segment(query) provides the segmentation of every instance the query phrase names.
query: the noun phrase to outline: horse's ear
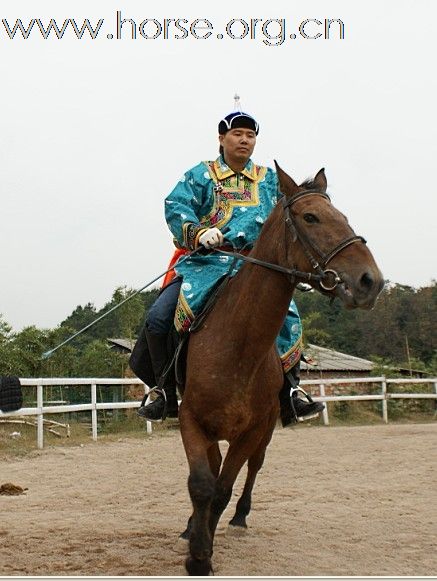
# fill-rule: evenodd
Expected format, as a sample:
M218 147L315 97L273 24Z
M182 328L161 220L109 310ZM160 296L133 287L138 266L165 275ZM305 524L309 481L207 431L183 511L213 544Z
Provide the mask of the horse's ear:
M290 196L294 195L298 191L299 187L289 175L285 171L281 169L275 159L274 161L275 165L281 192L285 195Z
M324 168L323 168L319 170L314 179L314 183L317 187L318 189L324 193L326 193L327 185L327 181Z

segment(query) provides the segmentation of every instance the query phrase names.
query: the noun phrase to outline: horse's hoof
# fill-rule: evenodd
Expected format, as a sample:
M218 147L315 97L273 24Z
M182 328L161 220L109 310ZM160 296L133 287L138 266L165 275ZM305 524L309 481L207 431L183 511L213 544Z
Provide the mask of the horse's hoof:
M226 533L227 536L238 537L244 536L246 535L248 530L246 526L239 526L233 525L229 523L227 528Z
M186 539L181 536L179 536L174 546L174 551L178 553L179 554L186 554L188 553L189 545L189 539Z
M206 576L210 575L213 571L212 570L211 563L209 559L203 560L198 560L188 556L185 562L186 570L190 576Z

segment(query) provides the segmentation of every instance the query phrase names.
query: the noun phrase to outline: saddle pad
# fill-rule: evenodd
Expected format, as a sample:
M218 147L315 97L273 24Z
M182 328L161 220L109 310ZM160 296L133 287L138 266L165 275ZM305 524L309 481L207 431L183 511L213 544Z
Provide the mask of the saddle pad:
M0 410L5 413L8 412L15 411L21 408L23 403L23 399L21 386L19 378L15 376L0 376Z

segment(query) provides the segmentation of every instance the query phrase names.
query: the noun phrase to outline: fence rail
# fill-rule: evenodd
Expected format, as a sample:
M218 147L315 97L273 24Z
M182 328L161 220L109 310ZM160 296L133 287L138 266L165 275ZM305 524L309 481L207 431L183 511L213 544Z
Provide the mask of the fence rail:
M91 411L92 438L97 441L97 411L115 409L131 409L140 407L140 401L116 402L97 402L97 386L109 386L138 385L143 386L145 394L150 390L142 381L136 378L119 379L115 378L44 378L34 379L24 378L20 380L23 387L37 387L37 398L36 407L28 407L12 412L4 413L0 411L0 424L2 418L18 416L37 416L37 446L42 450L44 443L44 435L43 431L44 415L51 414L85 411ZM388 401L394 399L433 399L437 401L437 378L409 379L390 379L382 377L324 379L302 380L301 387L319 386L319 396L313 396L314 401L328 402L339 401L382 401L382 418L384 422L388 423ZM60 387L90 386L90 404L44 405L43 396L43 388L51 386ZM344 395L326 395L325 386L368 384L381 384L381 392L376 394ZM387 384L405 385L430 384L434 385L434 393L387 393ZM329 426L329 418L327 405L322 413L324 424ZM148 433L152 433L152 422L146 421L146 428Z
M14 412L4 413L0 412L0 424L2 418L18 416L37 416L37 446L42 450L44 443L43 420L45 414L52 414L85 411L91 411L91 416L92 436L93 440L97 440L97 411L111 409L128 409L137 408L141 405L139 401L120 402L97 402L97 386L108 386L139 385L143 387L146 395L149 389L142 381L136 378L127 378L123 379L111 378L43 378L35 379L24 378L20 380L22 387L37 387L37 403L36 407L26 407ZM85 386L90 386L90 404L47 405L44 405L43 398L43 388L51 386L59 387L64 386L72 387ZM147 433L152 433L152 423L147 420L146 425Z

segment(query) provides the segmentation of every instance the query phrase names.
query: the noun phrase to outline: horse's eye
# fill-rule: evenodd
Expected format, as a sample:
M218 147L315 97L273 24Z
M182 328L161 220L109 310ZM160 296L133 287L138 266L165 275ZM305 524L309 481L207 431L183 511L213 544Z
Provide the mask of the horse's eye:
M306 222L309 223L318 223L319 221L319 220L314 214L310 213L306 213L303 217Z

